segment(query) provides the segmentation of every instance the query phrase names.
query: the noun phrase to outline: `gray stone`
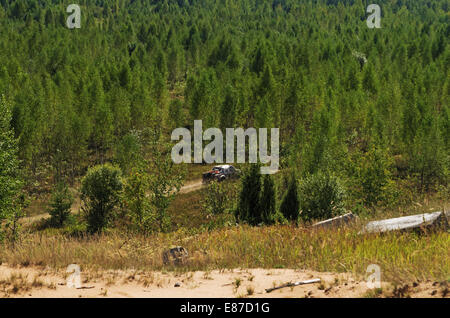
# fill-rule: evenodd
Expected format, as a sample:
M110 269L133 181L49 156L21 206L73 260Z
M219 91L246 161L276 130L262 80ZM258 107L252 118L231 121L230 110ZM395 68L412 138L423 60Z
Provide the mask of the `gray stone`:
M178 246L165 251L164 250L162 257L164 265L168 265L170 264L177 265L184 264L186 261L189 255L187 249L183 248L185 247Z
M337 226L340 226L348 224L353 221L358 217L356 216L350 212L346 214L329 219L313 224L312 226L316 228L325 228Z
M361 233L379 233L393 231L410 230L419 229L417 230L433 229L440 228L446 230L448 227L447 213L439 212L434 212L432 213L427 213L401 217L377 221L373 221L368 223L364 228Z

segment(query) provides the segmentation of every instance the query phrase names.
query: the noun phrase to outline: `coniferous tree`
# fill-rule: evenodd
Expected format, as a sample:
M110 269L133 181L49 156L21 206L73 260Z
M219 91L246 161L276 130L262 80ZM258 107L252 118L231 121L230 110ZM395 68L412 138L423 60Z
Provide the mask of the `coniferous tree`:
M64 23L68 15L59 1L47 1L44 7L40 1L0 0L0 94L4 94L12 104L12 125L19 148L18 152L28 189L42 188L42 183L57 171L55 181L62 179L75 182L91 163L114 160L114 153L120 140L132 130L140 130L144 136L149 129L159 124L166 139L174 127L191 126L193 119L202 119L204 127L280 127L280 159L283 167L300 170L300 176L332 169L349 184L361 181L357 169L364 165L375 144L382 148L385 156L395 158L396 164L386 167L392 178L388 183L400 189L415 181L416 190L432 191L448 183L449 132L448 89L449 50L446 44L445 0L433 0L433 7L419 1L405 7L401 1L383 3L383 12L401 21L390 34L365 27L366 12L362 1L276 1L272 4L251 0L245 0L237 7L229 1L170 1L160 2L102 0L82 3L82 30L68 30Z
M260 202L261 188L261 184L260 169L258 164L252 164L248 169L242 180L242 188L240 194L238 206L236 212L236 219L242 222L246 222L252 225L256 225L262 222L261 207Z
M57 184L50 200L49 208L49 213L51 216L50 222L54 225L59 227L63 226L69 217L71 212L71 207L73 203L73 197L68 187L63 181Z
M261 207L262 221L266 224L270 224L274 222L276 211L276 194L275 185L273 179L270 175L265 175L263 179L263 183L262 187L260 207Z
M299 205L298 190L297 181L295 177L291 176L288 186L287 190L281 202L280 211L287 220L296 222L298 220L300 207Z

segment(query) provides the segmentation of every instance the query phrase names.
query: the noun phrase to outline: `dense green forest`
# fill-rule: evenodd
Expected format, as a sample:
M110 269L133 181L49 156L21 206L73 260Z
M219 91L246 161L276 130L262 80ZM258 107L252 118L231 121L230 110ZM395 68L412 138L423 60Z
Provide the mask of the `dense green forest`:
M297 178L330 171L345 186L354 202L366 206L391 203L401 196L403 187L419 192L432 192L443 188L448 190L450 142L449 75L450 53L448 0L379 0L382 16L380 29L368 29L366 8L372 1L350 0L160 0L79 0L82 19L81 29L68 29L66 7L74 1L48 0L0 0L0 91L3 117L11 119L11 128L17 140L17 154L28 194L37 194L61 179L71 183L84 176L89 166L111 161L120 165L125 174L140 148L135 144L136 136L146 136L155 131L167 140L175 127L192 127L194 119L203 119L203 127L280 127L281 169L294 171ZM11 179L6 168L2 170L3 177ZM5 131L1 136L12 137ZM152 152L143 155L151 158Z

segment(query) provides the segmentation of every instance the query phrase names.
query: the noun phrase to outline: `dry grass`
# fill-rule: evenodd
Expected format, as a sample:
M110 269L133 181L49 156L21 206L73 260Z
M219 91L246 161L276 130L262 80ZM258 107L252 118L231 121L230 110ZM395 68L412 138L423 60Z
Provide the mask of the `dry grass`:
M358 228L323 230L313 230L301 227L287 226L255 227L242 226L202 233L194 236L186 235L183 231L167 234L157 234L147 237L123 234L115 231L96 237L76 238L57 234L31 233L24 236L21 242L12 249L7 246L0 248L0 261L10 265L33 266L46 266L57 269L63 269L73 263L81 265L83 271L90 269L100 269L173 270L182 272L194 270L205 270L230 268L289 268L336 272L348 272L364 275L368 264L378 264L382 270L382 279L386 281L434 280L441 281L447 280L450 274L449 265L450 237L448 232L441 232L421 234L411 233L390 233L382 235L358 235ZM162 265L161 252L172 245L181 245L187 248L192 258L182 267L166 266Z
M27 275L20 273L12 273L7 277L0 280L0 292L2 295L2 297L7 297L15 295L20 295L28 292L34 289L48 288L49 289L56 289L56 285L53 283L47 283L42 280L37 276L34 276L32 280Z
M198 228L205 224L205 215L203 212L202 201L204 200L205 190L207 189L203 188L196 191L189 193L182 193L178 194L168 209L168 213L171 217L172 224L172 228L175 229L184 227L185 228Z

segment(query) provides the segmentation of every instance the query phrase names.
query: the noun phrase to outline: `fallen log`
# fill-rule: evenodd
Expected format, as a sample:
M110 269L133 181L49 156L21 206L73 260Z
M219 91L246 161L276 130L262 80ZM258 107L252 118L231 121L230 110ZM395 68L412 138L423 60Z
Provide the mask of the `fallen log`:
M321 281L321 279L310 279L312 280L298 281L300 282L291 283L291 282L284 284L280 286L275 287L266 289L266 292L269 293L275 290L282 289L282 288L291 287L308 284L316 283Z
M351 212L346 214L329 219L313 224L312 227L317 228L326 228L331 227L344 225L348 224L353 221L358 217L353 214Z
M441 212L426 213L414 215L395 218L377 221L373 221L368 223L360 233L360 234L369 233L380 233L392 231L419 230L433 229L440 228L444 230L448 229L448 223L446 213Z

